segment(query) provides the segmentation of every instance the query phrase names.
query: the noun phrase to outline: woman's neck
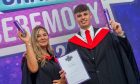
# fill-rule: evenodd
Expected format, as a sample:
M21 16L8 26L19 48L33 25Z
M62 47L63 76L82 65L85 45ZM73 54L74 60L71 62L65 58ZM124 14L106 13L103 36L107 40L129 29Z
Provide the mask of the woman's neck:
M44 50L42 47L42 51L43 55L50 55L45 47Z

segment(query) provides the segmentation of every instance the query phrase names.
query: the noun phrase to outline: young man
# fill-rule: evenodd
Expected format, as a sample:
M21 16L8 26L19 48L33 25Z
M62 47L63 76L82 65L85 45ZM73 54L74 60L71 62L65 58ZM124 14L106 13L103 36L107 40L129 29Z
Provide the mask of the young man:
M115 33L116 34L111 33L108 29L104 28L95 28L91 25L91 21L92 17L91 13L89 9L86 5L83 4L79 5L75 8L74 13L75 18L80 27L80 30L76 35L69 39L67 47L67 53L77 49L82 60L89 75L91 79L81 84L139 84L139 73L134 57L131 47L125 35L124 36L124 32L122 29L120 24L112 20L110 22L111 25Z

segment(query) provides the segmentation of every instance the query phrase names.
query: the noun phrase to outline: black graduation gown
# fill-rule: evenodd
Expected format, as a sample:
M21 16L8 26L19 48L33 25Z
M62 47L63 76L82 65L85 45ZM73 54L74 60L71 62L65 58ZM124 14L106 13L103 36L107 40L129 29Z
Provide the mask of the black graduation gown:
M21 66L22 72L22 79L21 83L24 84L52 84L53 79L54 80L56 80L60 79L59 70L60 72L60 66L57 64L59 63L57 63L53 60L49 60L42 68L40 63L39 65L39 69L38 72L34 73L31 73L28 69L27 65L27 61L25 57L24 56L22 63L22 68Z
M67 53L68 53L74 50L78 50L80 56L91 79L81 84L140 84L140 77L139 72L131 47L127 39L128 38L124 38L118 37L111 33L106 29L101 29L101 31L98 30L100 29L95 29L94 28L95 34L97 30L99 32L95 37L93 41L92 45L89 45L80 39L80 32L76 35L72 37L69 41L67 45Z

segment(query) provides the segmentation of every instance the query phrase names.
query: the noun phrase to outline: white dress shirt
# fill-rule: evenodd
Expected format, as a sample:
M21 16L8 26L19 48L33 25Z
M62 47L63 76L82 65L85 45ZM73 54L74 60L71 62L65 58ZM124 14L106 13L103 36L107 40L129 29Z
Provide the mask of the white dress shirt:
M90 35L93 41L94 37L94 30L92 25L87 29L90 31ZM80 32L83 39L87 42L86 36L85 33L86 30L85 30L81 28L80 27Z

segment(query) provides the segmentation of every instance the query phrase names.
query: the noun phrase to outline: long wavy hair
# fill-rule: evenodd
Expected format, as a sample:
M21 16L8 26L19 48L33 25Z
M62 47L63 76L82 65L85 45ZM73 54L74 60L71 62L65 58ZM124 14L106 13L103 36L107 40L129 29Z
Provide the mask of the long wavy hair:
M48 34L47 30L45 28L39 25L36 26L33 28L33 30L32 30L32 34L31 34L31 44L33 48L33 50L36 56L36 58L38 60L43 58L43 55L45 55L43 54L43 50L39 44L37 40L37 34L39 33L40 29L43 29ZM54 52L52 46L50 45L50 42L48 41L48 43L46 47L46 52L48 52L51 56L54 56ZM41 65L44 65L47 62L45 59L44 60L41 60ZM48 39L49 40L49 39Z

